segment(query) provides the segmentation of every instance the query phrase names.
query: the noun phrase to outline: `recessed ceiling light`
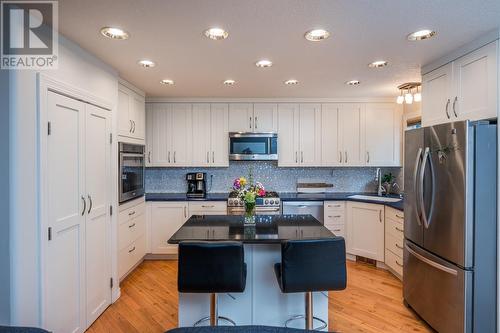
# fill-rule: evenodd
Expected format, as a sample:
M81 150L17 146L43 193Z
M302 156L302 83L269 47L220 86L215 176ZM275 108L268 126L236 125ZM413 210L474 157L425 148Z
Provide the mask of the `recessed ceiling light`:
M379 68L384 67L388 65L388 62L383 60L377 60L379 61L375 61L367 65L371 68Z
M427 29L423 29L412 33L407 36L407 39L410 41L416 41L428 39L436 35L436 32L432 30Z
M155 63L154 62L150 60L144 59L145 60L141 60L137 63L140 65L145 68L150 68L155 66Z
M344 83L347 85L355 86L360 84L361 82L358 80L351 80Z
M311 41L320 41L326 39L330 36L330 33L327 31L323 29L313 29L315 30L311 30L305 33L304 37L308 40Z
M235 80L229 79L227 81L226 79L223 83L224 85L231 86L235 84L236 82Z
M273 63L270 60L264 59L263 60L257 61L256 64L257 67L265 68L267 67L271 67Z
M100 31L103 36L113 39L124 40L129 38L129 33L119 28L113 27L103 27Z
M289 85L296 85L300 82L298 80L294 79L291 79L284 81L284 84Z
M164 79L160 81L161 84L166 85L173 85L174 83L174 81L170 79Z
M219 40L226 39L228 36L228 32L223 29L219 28L211 28L206 30L205 29L204 35L209 38L215 40Z

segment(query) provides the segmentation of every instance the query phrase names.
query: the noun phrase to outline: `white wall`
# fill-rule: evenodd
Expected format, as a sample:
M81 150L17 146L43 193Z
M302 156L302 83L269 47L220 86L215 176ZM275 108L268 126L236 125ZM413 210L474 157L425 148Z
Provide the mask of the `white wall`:
M37 72L25 70L11 71L9 86L11 102L10 115L11 119L10 130L10 166L11 170L10 199L11 220L10 224L11 270L11 321L13 325L40 326L40 272L38 252L40 248L38 210L38 193L37 180L39 179L37 161ZM60 36L59 43L59 69L44 71L44 74L59 81L85 91L94 96L107 101L113 108L113 133L116 133L116 113L118 78L114 70L70 41ZM112 152L113 162L113 172L117 170L117 153L115 147ZM116 208L116 189L113 189L114 196L113 201ZM116 227L116 216L113 220ZM116 173L111 175L116 179Z

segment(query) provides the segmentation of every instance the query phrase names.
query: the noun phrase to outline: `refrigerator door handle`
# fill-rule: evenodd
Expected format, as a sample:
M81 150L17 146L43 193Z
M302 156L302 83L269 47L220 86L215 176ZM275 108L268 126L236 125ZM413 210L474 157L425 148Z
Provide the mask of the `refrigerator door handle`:
M408 252L416 258L421 261L437 269L452 275L457 276L458 272L455 270L435 262L429 259L418 253L409 247L408 244L405 244L405 247Z
M422 224L420 219L420 215L418 207L419 189L418 183L417 183L419 167L420 166L423 149L419 147L417 154L414 167L414 172L413 176L415 187L415 199L413 203L418 225L421 226Z
M425 147L424 153L420 169L419 180L419 189L418 193L421 216L425 227L427 230L429 227L429 223L427 215L425 210L424 197L423 193L425 174L425 170L429 156L430 151L429 147Z

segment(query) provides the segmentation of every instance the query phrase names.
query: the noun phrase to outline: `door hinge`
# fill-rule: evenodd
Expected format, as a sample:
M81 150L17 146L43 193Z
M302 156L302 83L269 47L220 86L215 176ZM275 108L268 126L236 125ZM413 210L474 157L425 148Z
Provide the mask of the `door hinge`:
M52 239L52 228L50 227L48 227L48 240L51 241Z
M113 278L110 278L110 288L112 289L114 285Z
M110 145L112 142L112 133L110 133Z
M51 135L51 123L49 120L47 130L47 135Z
M111 204L109 208L110 213L110 217L113 213L113 208Z

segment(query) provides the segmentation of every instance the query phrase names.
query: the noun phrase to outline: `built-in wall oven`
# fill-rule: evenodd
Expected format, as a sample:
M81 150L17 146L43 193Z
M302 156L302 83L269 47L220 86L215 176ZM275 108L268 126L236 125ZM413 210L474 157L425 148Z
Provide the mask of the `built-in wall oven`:
M131 144L120 142L119 145L119 202L121 203L139 197L143 196L145 191L144 178L145 158L144 153L145 149L144 145Z
M275 133L238 132L231 132L229 135L229 160L278 160L277 143L277 134Z

